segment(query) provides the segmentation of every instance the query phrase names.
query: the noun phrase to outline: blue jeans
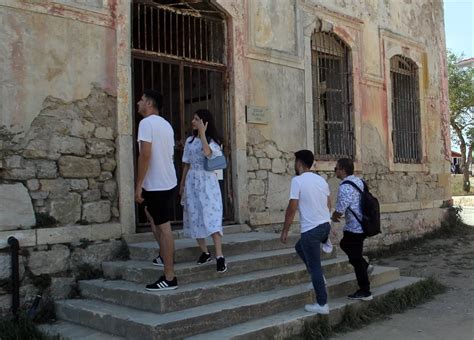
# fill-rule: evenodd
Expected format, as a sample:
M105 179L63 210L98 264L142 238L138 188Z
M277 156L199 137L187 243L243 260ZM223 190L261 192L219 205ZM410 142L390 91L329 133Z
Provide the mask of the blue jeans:
M331 227L329 223L324 223L308 231L301 234L300 240L296 243L295 248L298 254L305 264L309 273L310 273L313 285L316 295L316 300L318 304L322 306L327 303L327 294L324 282L320 256L320 244L328 238Z

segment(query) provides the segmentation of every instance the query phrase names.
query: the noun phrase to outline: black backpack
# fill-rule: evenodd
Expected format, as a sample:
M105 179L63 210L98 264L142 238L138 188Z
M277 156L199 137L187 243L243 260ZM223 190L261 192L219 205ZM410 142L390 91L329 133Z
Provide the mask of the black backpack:
M363 180L364 188L363 192L354 182L348 180L342 182L341 185L348 184L355 188L361 195L361 200L362 220L360 220L356 214L349 208L349 210L361 225L365 235L371 237L381 233L380 210L380 206L378 201L369 191L368 187Z

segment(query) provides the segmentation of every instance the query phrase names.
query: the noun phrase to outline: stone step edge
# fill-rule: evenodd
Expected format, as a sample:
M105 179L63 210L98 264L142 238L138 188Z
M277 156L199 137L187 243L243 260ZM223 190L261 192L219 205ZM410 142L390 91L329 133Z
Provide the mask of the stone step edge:
M59 336L61 340L125 340L125 338L101 332L95 329L67 321L60 320L50 324L44 324L38 325L38 329L44 334L50 337L55 337Z
M248 273L236 277L230 276L208 281L193 283L181 286L177 290L162 292L150 292L145 290L143 284L120 280L108 280L98 279L78 282L82 296L89 299L94 299L138 309L158 313L173 312L164 306L169 299L183 299L192 301L188 308L202 305L202 301L193 296L219 296L211 292L236 289L236 285L250 287L257 287L254 294L267 291L291 286L291 282L296 283L309 282L304 280L306 272L304 263L292 266L287 266ZM324 262L324 266L335 275L328 276L328 285L331 285L332 278L350 273L351 269L346 258L336 258ZM222 296L220 299L216 298L213 302L223 301L238 297L234 295L230 297ZM177 307L173 311L188 309L183 306ZM278 287L272 286L271 282L279 282ZM247 289L243 296L250 293ZM137 300L143 302L137 304Z
M139 233L124 235L123 238L127 244L139 243L146 242L151 242L156 241L152 232L142 232L144 233ZM251 232L253 230L246 224L232 224L228 225L224 225L223 228L224 235L239 233ZM173 235L175 240L177 239L181 239L185 238L183 229L173 230Z
M307 283L303 283L295 286L269 291L263 292L253 295L249 295L228 300L216 302L208 305L203 305L189 309L163 314L157 321L157 313L142 311L129 307L121 306L111 303L93 299L82 299L57 301L58 315L62 314L61 308L75 309L79 308L85 313L98 316L100 315L124 321L131 322L142 327L166 327L167 324L173 324L198 317L200 318L229 309L226 305L232 306L232 309L239 308L243 306L259 305L277 299L287 298L293 295L310 290ZM399 271L399 269L394 267L376 267L372 276L379 275L386 275L393 271ZM342 284L348 281L355 281L354 274L347 274L327 280L329 281L339 280L338 284ZM97 310L94 306L98 306L103 310ZM115 309L115 315L110 311ZM78 315L76 309L74 316ZM72 319L67 321L75 322ZM387 281L392 282L393 280Z
M160 272L163 270L163 267L153 265L151 261L135 260L128 260L124 261L107 261L102 263L102 269L104 273L104 277L110 279L123 279L119 273L129 269L138 271L147 270L152 270ZM293 256L297 256L296 251L292 248L285 248L266 251L259 251L236 255L231 255L225 258L229 268L235 263L263 260L276 257ZM187 275L193 273L193 268L200 271L212 265L215 265L215 260L211 263L203 265L197 265L195 261L191 262L183 262L175 264L175 272L179 279L180 272L183 275ZM338 258L343 258L331 254L321 260L322 262ZM282 265L272 267L271 269L282 267L287 265L283 264ZM299 263L303 263L300 260L298 256ZM225 275L232 274L231 271ZM235 275L242 275L240 272ZM258 269L262 271L267 269Z
M320 316L304 311L303 306L296 310L280 313L252 321L239 324L226 328L185 338L188 340L217 340L224 339L241 340L251 338L288 338L294 336L298 336L305 322L317 319ZM336 325L341 321L344 310L346 306L353 306L357 308L363 308L366 302L353 300L342 297L329 302L330 310L329 321L331 325ZM406 288L423 280L422 278L410 277L401 276L399 280L372 289L374 300L378 300L394 290Z

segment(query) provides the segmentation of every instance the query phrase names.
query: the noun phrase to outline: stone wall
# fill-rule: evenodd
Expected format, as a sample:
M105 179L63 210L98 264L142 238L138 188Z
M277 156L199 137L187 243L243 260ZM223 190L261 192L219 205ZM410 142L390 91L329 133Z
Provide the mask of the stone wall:
M77 242L65 244L59 244L50 246L46 245L35 247L26 247L21 249L20 258L20 301L22 306L28 306L34 299L37 294L41 295L43 305L54 299L63 299L77 296L77 280L97 277L101 275L101 262L115 259L123 259L127 256L126 248L121 240L98 241L94 242L83 239ZM9 252L3 251L0 255L0 314L8 312L11 306L11 258Z
M0 178L5 185L12 183L23 183L17 189L22 191L26 187L31 198L36 216L36 227L72 225L108 222L119 217L117 194L115 147L116 126L115 117L116 112L115 98L95 86L87 98L69 103L50 97L45 100L41 111L32 123L24 138L18 143L11 143L2 149L3 165L0 171ZM16 211L3 211L0 220L0 230L16 229L17 225L13 219L10 227L4 219Z

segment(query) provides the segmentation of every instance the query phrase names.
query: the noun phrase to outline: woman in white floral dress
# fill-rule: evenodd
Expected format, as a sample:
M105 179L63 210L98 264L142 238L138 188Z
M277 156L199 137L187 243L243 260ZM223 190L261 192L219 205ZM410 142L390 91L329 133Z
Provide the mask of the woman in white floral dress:
M217 176L214 171L204 171L204 162L205 158L211 159L222 155L221 140L217 132L212 114L207 110L199 110L195 112L192 122L193 135L186 139L182 161L184 165L180 188L180 194L182 198L184 235L196 239L202 253L196 264L203 264L213 260L206 244L205 238L212 236L215 247L218 272L226 272L227 268L222 251L222 240L223 232L222 223L223 209L221 193Z

